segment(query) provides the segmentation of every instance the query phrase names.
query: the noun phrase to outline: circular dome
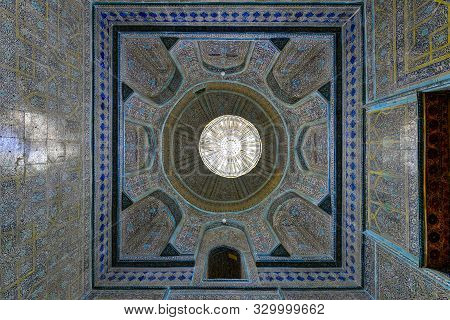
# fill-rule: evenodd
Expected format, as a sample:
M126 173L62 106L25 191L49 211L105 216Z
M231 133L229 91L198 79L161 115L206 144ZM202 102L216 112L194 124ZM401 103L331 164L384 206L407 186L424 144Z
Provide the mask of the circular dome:
M253 124L241 117L232 115L225 115L216 118L207 124L200 137L199 148L200 155L203 162L209 170L218 175L227 178L236 178L244 175L251 171L257 164L261 156L262 148L261 139L257 129Z
M179 195L192 205L202 210L210 212L239 212L255 206L268 196L280 183L287 167L288 151L287 133L282 119L277 111L263 95L245 85L227 82L207 82L194 87L185 94L173 108L166 119L163 131L162 149L163 167L166 178ZM225 159L235 159L236 163L227 167ZM248 132L240 133L241 129L229 130L235 126L239 128L247 128ZM224 119L241 119L238 121L221 121Z

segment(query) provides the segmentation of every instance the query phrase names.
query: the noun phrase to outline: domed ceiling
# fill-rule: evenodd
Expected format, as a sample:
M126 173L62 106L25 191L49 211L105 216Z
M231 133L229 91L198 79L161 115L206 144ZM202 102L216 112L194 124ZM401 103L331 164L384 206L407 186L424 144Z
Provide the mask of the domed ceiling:
M123 140L123 166L138 170L122 172L122 189L125 198L134 203L123 210L118 221L124 235L120 241L120 252L130 252L139 237L141 245L149 248L143 259L153 258L157 244L150 233L173 234L172 247L183 254L193 254L201 238L201 226L218 219L217 213L242 225L248 230L250 243L261 256L270 256L278 246L283 247L285 256L329 261L334 255L333 235L335 226L333 215L337 206L330 196L329 176L335 174L335 99L330 92L335 85L334 36L325 34L295 36L283 39L260 37L262 39L228 40L222 35L215 35L212 40L197 39L198 35L173 34L169 47L166 39L150 34L128 33L120 37L122 62L119 76L122 80L122 93L128 94L121 100L125 107ZM256 167L249 173L235 179L224 178L210 171L201 160L198 147L201 133L209 122L222 115L233 115L242 117L254 125L262 138L262 156ZM147 237L141 238L142 224L151 223L142 221L140 203L153 196L155 189L174 200L183 214L183 223L175 234L173 225L161 223L146 231ZM162 209L166 204L160 199L153 204L161 217L154 220L165 219L168 214ZM167 89L174 94L174 98L164 102L161 92ZM146 251L140 248L133 256ZM163 252L165 246L159 246L159 253ZM281 92L280 86L290 90Z
M237 212L245 210L257 204L271 193L280 182L286 167L287 157L287 139L282 119L278 113L262 95L246 86L230 82L208 82L196 86L182 98L171 112L164 126L163 141L164 170L172 186L189 202L200 209L212 212ZM260 134L262 146L262 154L254 169L246 174L234 179L225 178L212 172L203 162L199 153L199 146L200 136L206 125L218 117L224 115L232 115L241 117L254 125Z
M342 74L342 32L347 32L349 45L356 25L342 29L336 26L353 15L353 7L338 7L335 12L321 12L319 7L311 7L303 13L286 7L273 12L247 11L253 18L252 28L244 26L235 19L247 19L242 9L226 27L212 27L213 20L203 28L197 17L218 17L219 13L192 13L184 17L200 25L180 28L166 26L167 13L154 14L137 6L117 11L100 6L96 15L99 19L97 56L99 61L97 90L104 90L98 97L97 123L104 121L98 134L96 170L103 187L97 193L95 230L100 230L96 241L99 283L153 285L173 281L180 285L217 285L206 280L204 267L209 252L219 246L233 247L242 254L248 270L243 286L264 286L276 281L289 285L326 286L335 281L351 286L358 272L356 266L359 249L347 228L354 228L360 217L348 215L343 223L342 211L354 210L356 197L343 207L341 186L352 189L357 175L350 159L357 156L356 150L343 152L343 138L345 148L349 148L357 133L343 130L341 117L354 115L351 110L343 112L343 103L350 108L357 100L350 78L357 70L353 58L345 58L347 70ZM199 153L200 137L209 122L224 115L241 117L256 127L261 141L261 155L253 169L237 178L222 177L210 170ZM281 28L263 24L270 17L293 19ZM101 67L104 62L111 63L112 81ZM222 19L232 18L234 13L221 12ZM310 17L324 25L311 27ZM342 96L343 80L348 91ZM122 21L114 27L114 18ZM287 271L283 276L277 275L281 270ZM342 166L349 169L342 175Z

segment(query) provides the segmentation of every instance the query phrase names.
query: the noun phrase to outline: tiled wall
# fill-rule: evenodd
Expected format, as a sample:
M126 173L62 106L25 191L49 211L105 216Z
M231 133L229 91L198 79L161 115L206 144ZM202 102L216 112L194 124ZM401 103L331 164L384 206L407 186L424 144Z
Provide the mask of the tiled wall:
M366 181L367 195L367 229L376 233L417 257L420 253L420 227L418 207L418 158L417 154L418 141L417 137L418 121L417 105L414 101L416 97L412 97L413 102L395 104L381 109L368 110L366 120L366 161L367 177Z
M419 204L418 113L417 97L413 94L399 100L395 100L366 107L366 205L365 258L365 288L374 299L428 299L449 298L449 278L443 274L419 267L422 245L420 237L422 231Z
M152 299L159 300L163 299L172 300L278 300L282 299L291 300L362 300L371 299L370 295L363 290L338 290L340 289L326 291L322 290L278 290L274 289L260 290L229 290L205 289L207 290L173 288L169 290L125 290L121 291L115 290L96 290L92 291L88 298L91 299L100 299L104 300L111 299Z
M374 299L435 299L449 297L448 280L445 276L423 268L418 268L422 245L420 239L421 229L418 188L419 184L418 168L418 114L416 96L412 95L399 101L367 107L366 120L366 188L367 192L366 203L365 260L365 288Z
M449 299L448 282L446 287L444 277L438 277L434 272L424 268L418 268L415 262L408 259L389 245L369 237L365 237L365 262L366 266L365 273L365 290L375 299Z
M89 143L90 121L90 23L89 0L1 0L0 5L0 191L2 198L0 204L0 299L15 298L21 299L42 298L79 298L89 291L89 277L90 147ZM444 50L441 43L448 42L449 34L440 33L448 22L449 5L442 1L426 0L419 2L408 0L385 1L381 0L367 0L367 94L371 103L367 106L366 121L367 227L365 241L365 288L372 297L382 299L415 298L441 298L449 296L448 277L417 267L420 250L418 218L417 104L414 100L380 103L378 99L413 91L412 87L439 84L448 82L448 50ZM405 32L405 19L410 19L408 11L419 17L412 25L418 31L410 34ZM419 44L410 60L406 54L414 43ZM427 46L433 50L421 53ZM431 33L432 42L425 43Z
M450 45L448 29L449 2L440 0L366 0L366 18L367 26L366 30L367 76L367 101L372 101L409 91L413 88L418 88L426 84L431 86L445 83L449 79L450 57Z
M366 66L367 74L366 89L368 103L365 107L366 111L366 205L365 254L365 289L375 299L430 299L450 297L450 280L446 275L424 268L419 268L422 250L421 235L422 230L419 191L419 133L420 127L417 97L417 90L449 85L448 68L450 57L447 48L449 43L448 24L449 4L443 1L425 0L421 1L403 0L366 0L366 41L367 45Z
M88 55L90 50L89 21L90 17L88 3L82 0L1 0L0 5L0 193L2 197L0 204L0 299L32 299L37 298L60 299L77 299L83 296L89 287L89 260L88 233L90 202L89 144L90 82Z

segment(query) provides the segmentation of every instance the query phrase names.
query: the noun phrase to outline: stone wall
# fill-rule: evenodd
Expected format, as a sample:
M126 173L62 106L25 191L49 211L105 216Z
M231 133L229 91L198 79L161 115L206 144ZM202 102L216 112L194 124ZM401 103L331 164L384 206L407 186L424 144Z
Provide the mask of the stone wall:
M0 191L2 198L0 205L0 299L80 299L90 287L89 249L90 177L90 65L89 61L90 45L90 10L88 1L80 0L3 0L0 4Z

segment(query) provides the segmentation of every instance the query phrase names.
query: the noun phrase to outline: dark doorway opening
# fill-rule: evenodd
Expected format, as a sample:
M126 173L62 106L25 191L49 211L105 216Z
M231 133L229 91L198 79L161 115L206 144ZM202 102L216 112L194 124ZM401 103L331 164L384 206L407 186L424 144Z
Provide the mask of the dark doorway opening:
M241 260L240 253L236 250L223 246L211 250L208 259L208 266L207 279L242 279L242 273Z
M450 91L439 91L437 92L428 92L422 94L422 101L424 121L423 140L423 152L424 168L423 172L424 214L424 266L426 267L448 272L450 267L450 217L449 213L450 197L450 167L449 163L450 143Z

